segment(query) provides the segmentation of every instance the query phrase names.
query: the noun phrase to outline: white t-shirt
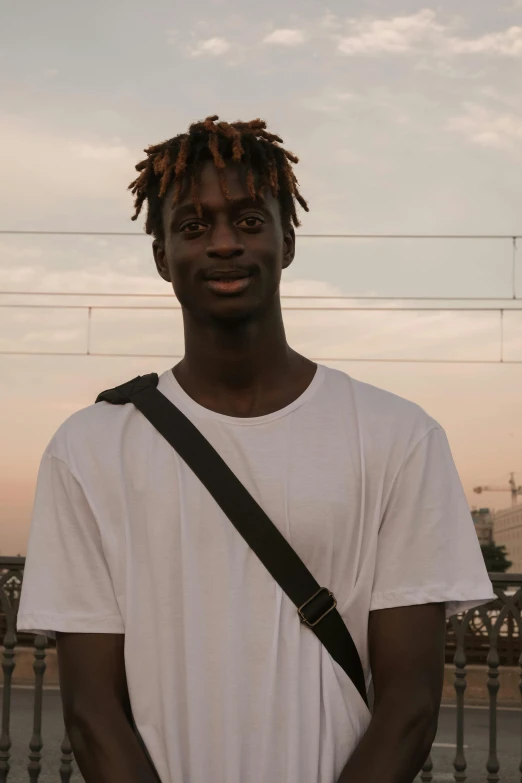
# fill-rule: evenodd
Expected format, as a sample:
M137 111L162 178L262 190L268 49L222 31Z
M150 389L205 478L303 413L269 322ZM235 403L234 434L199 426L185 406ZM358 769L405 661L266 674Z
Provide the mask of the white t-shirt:
M59 428L44 453L39 473L17 628L53 636L55 631L125 633L125 665L134 720L163 783L334 783L368 726L371 715L343 669L333 660L312 631L300 622L295 608L203 486L166 441L132 404L120 406L102 402L76 412ZM280 411L256 418L233 418L202 408L182 390L170 369L160 376L159 390L178 405L206 436L302 558L319 583L331 589L360 654L369 684L367 629L370 610L432 602L446 602L448 615L494 599L473 524L443 429L417 405L320 365L310 386L298 399Z

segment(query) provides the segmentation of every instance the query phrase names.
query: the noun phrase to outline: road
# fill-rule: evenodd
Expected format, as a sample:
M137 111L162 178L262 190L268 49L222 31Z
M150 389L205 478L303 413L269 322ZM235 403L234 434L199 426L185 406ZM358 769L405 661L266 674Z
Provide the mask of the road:
M14 688L12 694L11 727L12 746L11 751L11 768L7 783L28 783L29 744L32 732L33 700L32 689ZM42 770L38 783L59 783L60 749L64 731L59 690L44 690ZM502 783L520 783L519 765L521 760L521 710L503 709L498 712L498 756L501 764L500 779ZM465 716L465 751L468 764L467 774L469 783L480 783L487 780L486 764L488 753L488 711L483 708L467 708ZM453 760L455 753L455 722L456 712L453 707L442 707L438 733L432 753L434 782L453 780ZM82 783L83 779L74 764L74 771L70 783ZM0 685L0 698L4 694Z

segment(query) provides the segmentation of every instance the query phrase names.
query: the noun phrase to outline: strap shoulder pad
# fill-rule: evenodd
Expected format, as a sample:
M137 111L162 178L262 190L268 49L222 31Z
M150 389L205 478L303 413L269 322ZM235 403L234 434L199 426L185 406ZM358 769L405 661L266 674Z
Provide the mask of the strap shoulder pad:
M113 404L123 405L132 402L131 396L132 394L150 386L156 388L159 381L159 376L155 373L151 373L146 375L137 377L114 388L106 390L100 393L96 399L95 403L103 401Z

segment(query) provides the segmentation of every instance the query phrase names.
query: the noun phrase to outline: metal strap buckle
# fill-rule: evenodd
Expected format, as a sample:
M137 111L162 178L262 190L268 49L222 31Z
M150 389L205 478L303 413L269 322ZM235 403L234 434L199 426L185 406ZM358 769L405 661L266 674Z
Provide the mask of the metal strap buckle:
M311 628L315 627L325 616L335 609L337 602L332 592L323 586L310 598L298 608L298 613L302 622ZM303 612L303 609L309 605L314 599L323 592L326 592L327 595L333 599L332 603L320 617L313 622L309 621Z

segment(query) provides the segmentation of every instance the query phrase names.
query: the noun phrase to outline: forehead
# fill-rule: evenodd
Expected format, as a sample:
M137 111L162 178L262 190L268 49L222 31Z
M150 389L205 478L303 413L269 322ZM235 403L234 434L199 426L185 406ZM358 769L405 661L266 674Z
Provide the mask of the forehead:
M198 178L198 187L199 199L203 208L212 211L216 211L232 205L223 194L218 171L212 160L204 162ZM247 184L247 170L244 165L231 162L223 169L232 202L242 201L250 197ZM190 181L190 177L187 177L180 199L176 207L172 207L172 199L166 196L164 206L170 214L192 204ZM278 199L273 196L270 188L264 187L261 198L266 208L275 213L279 208ZM169 189L172 194L173 186Z

